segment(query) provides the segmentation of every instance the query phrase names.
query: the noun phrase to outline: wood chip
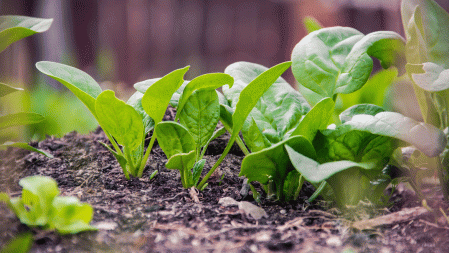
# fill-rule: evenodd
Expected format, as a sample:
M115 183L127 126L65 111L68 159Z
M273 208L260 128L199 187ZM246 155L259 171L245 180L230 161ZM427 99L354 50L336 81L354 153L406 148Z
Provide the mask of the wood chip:
M376 218L354 222L352 225L352 227L359 230L372 229L379 226L388 225L392 225L398 223L409 221L417 218L420 216L429 212L426 208L422 207L416 207L414 208L409 208L401 210L401 211L382 216Z

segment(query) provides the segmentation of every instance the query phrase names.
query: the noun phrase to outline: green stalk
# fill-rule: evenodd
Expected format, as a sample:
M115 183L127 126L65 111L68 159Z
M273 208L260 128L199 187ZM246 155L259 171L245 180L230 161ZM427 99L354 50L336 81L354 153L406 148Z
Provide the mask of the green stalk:
M442 165L441 160L439 156L433 158L436 159L438 172L439 176L440 183L442 190L444 198L444 199L448 200L449 198L449 169L448 167L444 168Z
M115 149L118 154L123 155L122 151L121 150L118 146L118 145L113 137L106 131L104 131L104 132Z
M237 136L236 141L238 145L243 152L245 156L249 155L250 154L249 150L248 150L243 142L243 140L239 137L241 136Z
M148 159L152 148L156 139L156 134L154 130L151 139L149 145L146 150L145 155L143 159L137 174L137 177L142 177L143 171Z
M224 159L227 154L230 150L235 140L235 137L231 139L230 140L224 151L221 155L218 160L211 169L202 180L199 184L197 188L200 189L201 189L213 173L218 167Z

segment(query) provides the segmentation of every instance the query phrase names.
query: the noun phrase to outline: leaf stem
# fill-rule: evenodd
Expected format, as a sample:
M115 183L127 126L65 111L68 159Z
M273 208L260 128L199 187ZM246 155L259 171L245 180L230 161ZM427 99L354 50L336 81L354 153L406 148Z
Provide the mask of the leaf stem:
M140 165L140 167L137 174L137 177L142 177L143 171L144 169L150 154L152 148L156 139L156 133L157 132L153 131L152 137L151 137L149 145L146 150L145 155Z
M444 198L444 199L448 200L449 198L449 169L448 167L444 168L442 165L441 158L438 156L433 158L436 159L438 172L441 186Z
M221 163L224 159L227 154L230 150L236 138L231 136L231 138L224 151L219 158L212 168L210 170L198 185L197 189L202 189L203 186L207 181L213 173Z

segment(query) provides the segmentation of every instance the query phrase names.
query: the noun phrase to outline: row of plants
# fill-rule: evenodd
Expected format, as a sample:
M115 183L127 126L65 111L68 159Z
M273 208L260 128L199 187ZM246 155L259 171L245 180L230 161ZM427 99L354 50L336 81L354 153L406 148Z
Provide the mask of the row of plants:
M112 90L102 90L94 79L79 69L56 62L39 62L35 65L39 71L61 82L86 105L108 137L110 144L102 143L116 158L126 178L142 177L156 138L168 159L165 167L179 171L183 187L204 190L210 177L218 167L236 142L245 154L239 175L246 177L256 198L257 192L251 183L256 181L261 184L269 197L281 201L296 200L306 180L317 189L311 200L320 195L335 202L342 209L366 199L381 205L385 203L384 189L389 185L404 179L416 187L421 178L414 176L423 164L411 164L410 148L415 158L438 170L440 183L446 200L449 194L448 181L449 150L447 144L448 71L449 53L449 34L443 30L449 23L449 15L432 0L403 0L401 8L406 38L394 32L380 31L365 35L353 28L343 27L323 28L311 19L307 21L309 32L293 49L291 60L269 68L254 63L238 62L229 65L223 73L211 73L199 76L189 81L183 79L190 66L175 70L161 78L150 79L133 85L137 91L126 102L118 99ZM390 112L375 104L355 104L340 113L336 107L337 99L351 105L341 94L350 94L362 89L369 82L373 66L373 58L377 58L384 69L395 67L400 73L404 71L413 83L421 108L425 122L419 122L395 112ZM210 142L226 132L230 134L229 142L213 167L201 178L205 163L204 154ZM280 76L290 68L301 88L299 93ZM169 104L178 111L173 121L161 121ZM145 138L150 133L152 138L145 148ZM218 122L222 122L223 128L217 128ZM404 142L413 147L403 148ZM157 174L153 171L150 178Z

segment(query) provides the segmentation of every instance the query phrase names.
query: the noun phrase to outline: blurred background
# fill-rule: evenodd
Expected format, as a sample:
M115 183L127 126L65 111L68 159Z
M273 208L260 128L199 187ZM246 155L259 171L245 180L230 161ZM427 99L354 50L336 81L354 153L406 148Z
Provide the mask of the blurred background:
M160 77L178 68L192 65L185 78L191 79L199 75L212 72L223 72L226 66L237 61L250 61L270 67L281 62L289 60L293 48L306 34L303 24L303 17L313 16L325 27L340 25L352 27L366 34L378 30L391 30L404 35L400 15L400 0L378 0L374 1L354 0L212 0L92 0L88 1L76 0L57 1L51 0L19 1L15 0L0 0L0 15L22 15L55 19L49 30L16 42L0 54L0 81L12 86L25 88L28 92L14 93L2 101L1 114L11 111L34 111L47 117L47 122L33 126L25 138L42 139L46 134L60 136L73 129L86 134L98 125L84 106L57 82L38 73L34 65L37 61L45 60L63 63L76 67L88 73L105 89L113 89L125 102L134 91L132 84L151 78ZM399 93L407 97L414 96L407 85L399 85ZM296 85L292 74L289 69L283 76L290 84ZM449 0L436 0L444 9L449 10ZM6 134L11 139L24 138L11 132ZM419 114L410 110L409 115L419 118ZM414 103L402 107L409 108Z

